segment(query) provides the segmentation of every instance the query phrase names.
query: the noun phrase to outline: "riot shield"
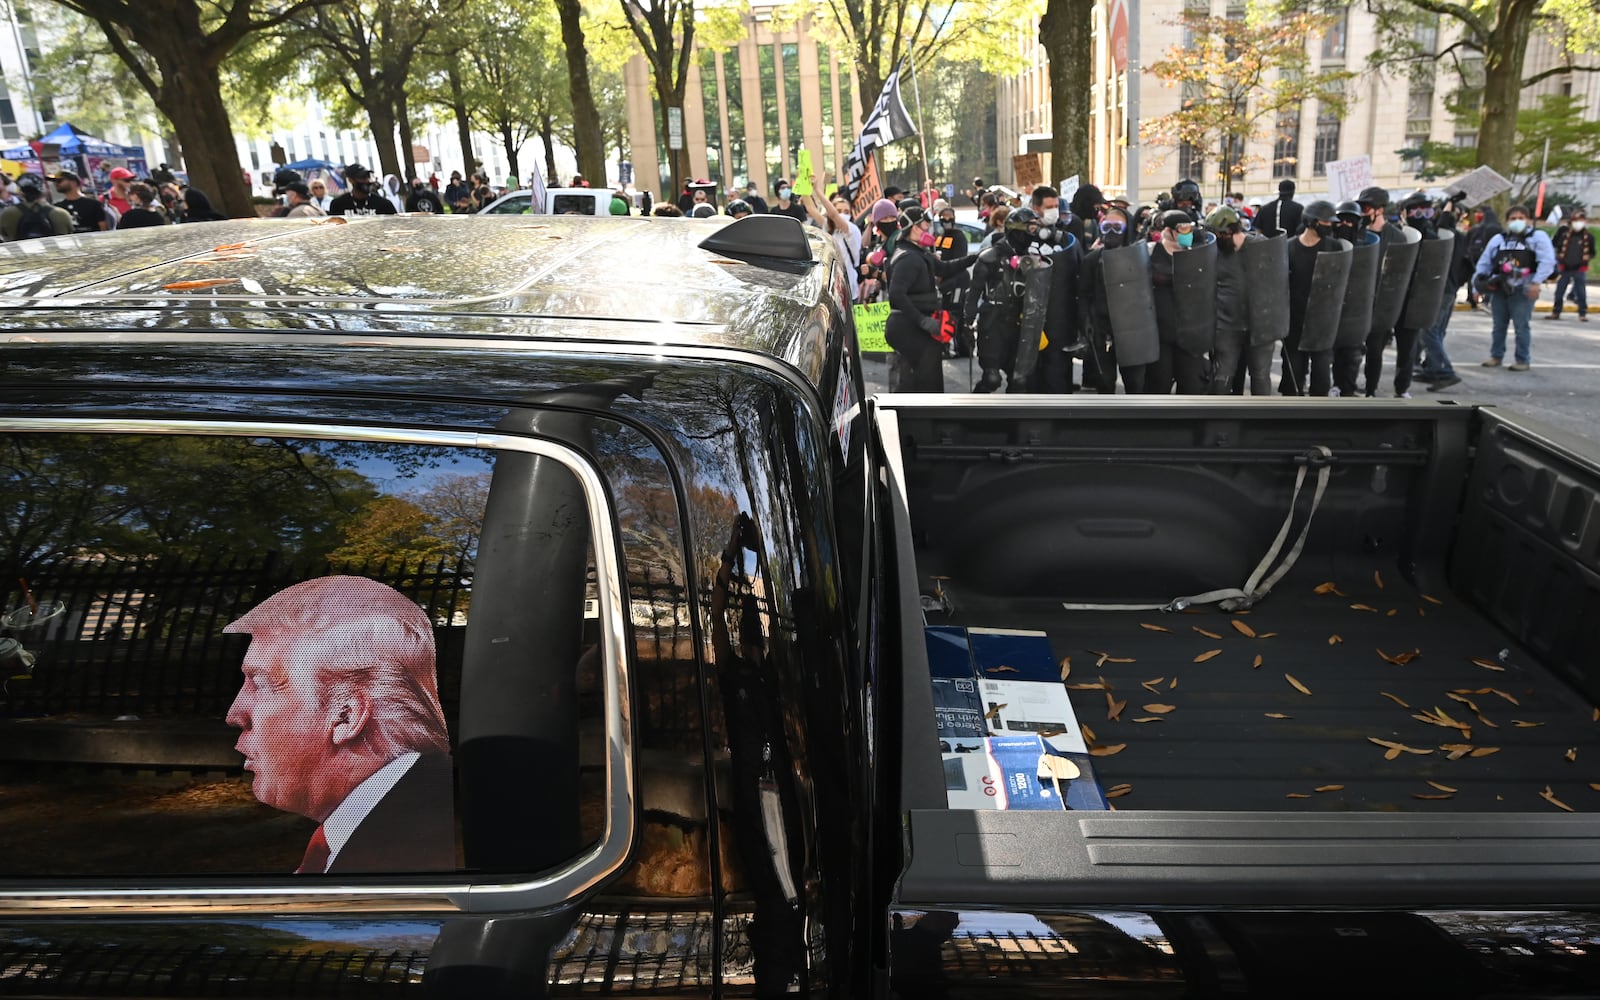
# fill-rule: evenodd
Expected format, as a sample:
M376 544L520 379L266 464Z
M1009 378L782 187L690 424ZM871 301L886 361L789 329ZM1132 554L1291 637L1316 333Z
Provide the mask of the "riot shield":
M1259 347L1285 338L1289 324L1288 239L1281 235L1267 239L1248 239L1239 252L1243 255L1243 267L1248 280L1247 299L1249 314L1250 345Z
M1067 242L1050 256L1052 273L1049 312L1045 329L1049 349L1076 352L1088 347L1086 335L1080 327L1076 302L1081 254L1078 241L1071 234L1067 234Z
M1338 331L1340 315L1350 272L1353 254L1351 244L1342 240L1334 240L1337 250L1317 254L1299 342L1299 350L1307 352L1327 351L1333 348Z
M1408 329L1429 329L1438 319L1444 289L1456 250L1454 233L1448 230L1439 233L1437 239L1422 240L1406 298L1396 326Z
M1381 260L1381 245L1377 234L1362 231L1360 242L1353 247L1350 270L1335 342L1335 348L1353 348L1363 346L1372 327L1372 312Z
M1100 260L1117 366L1132 367L1153 363L1159 358L1160 345L1150 273L1149 244L1142 240L1130 245L1101 251Z
M1218 251L1215 234L1197 229L1195 234L1205 240L1173 256L1174 277L1173 286L1178 306L1176 341L1179 348L1192 355L1209 354L1214 348L1216 329L1216 259Z
M1048 320L1053 268L1049 259L1029 255L1022 258L1019 271L1024 287L1024 297L1016 360L1007 392L1027 391L1037 369L1041 338Z
M1420 232L1407 226L1397 229L1405 241L1382 241L1377 288L1372 309L1371 330L1376 331L1387 331L1398 323L1417 257L1421 236Z

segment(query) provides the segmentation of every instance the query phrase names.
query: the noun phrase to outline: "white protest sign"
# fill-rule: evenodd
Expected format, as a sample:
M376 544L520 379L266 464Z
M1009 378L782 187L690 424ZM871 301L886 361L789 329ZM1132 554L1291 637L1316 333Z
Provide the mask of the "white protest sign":
M1338 202L1355 199L1361 190L1373 185L1372 174L1372 162L1370 156L1362 155L1341 160L1331 161L1326 164L1326 174L1330 187L1331 201Z
M1445 192L1449 195L1463 194L1465 205L1472 206L1486 202L1503 192L1511 189L1512 185L1510 181L1488 166L1481 166L1465 175L1447 187Z

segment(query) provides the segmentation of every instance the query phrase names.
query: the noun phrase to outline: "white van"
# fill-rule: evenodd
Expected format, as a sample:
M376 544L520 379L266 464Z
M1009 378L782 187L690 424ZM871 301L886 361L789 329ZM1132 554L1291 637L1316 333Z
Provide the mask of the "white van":
M533 191L525 189L509 192L486 205L478 214L536 214L609 216L613 191L603 188L552 188L546 190L543 211L536 211L533 206Z

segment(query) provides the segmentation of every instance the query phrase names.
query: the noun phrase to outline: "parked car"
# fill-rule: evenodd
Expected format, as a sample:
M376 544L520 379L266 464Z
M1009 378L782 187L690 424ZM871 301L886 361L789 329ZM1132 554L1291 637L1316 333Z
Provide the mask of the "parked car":
M26 996L817 996L852 998L1139 996L1592 996L1600 991L1600 801L1590 786L1600 697L1600 452L1515 414L1447 401L892 395L865 399L841 264L827 239L786 219L761 215L715 228L556 216L539 225L445 217L231 222L35 240L0 247L0 678L0 989ZM972 709L978 732L1007 730L1036 749L995 783L999 747L940 733L955 717L932 670L978 637L1023 643L1038 659L964 660L968 684L1037 684ZM1081 740L1070 771L1046 740Z
M532 190L520 190L508 192L486 205L476 215L511 215L534 214L608 216L613 193L609 189L589 188L554 188L546 190L541 213L534 211Z

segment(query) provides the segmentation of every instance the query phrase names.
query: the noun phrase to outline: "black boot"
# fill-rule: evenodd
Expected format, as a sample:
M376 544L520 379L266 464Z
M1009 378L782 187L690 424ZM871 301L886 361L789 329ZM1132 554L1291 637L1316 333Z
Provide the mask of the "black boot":
M1003 383L1001 370L985 368L981 378L973 388L974 393L993 393L1002 387Z

